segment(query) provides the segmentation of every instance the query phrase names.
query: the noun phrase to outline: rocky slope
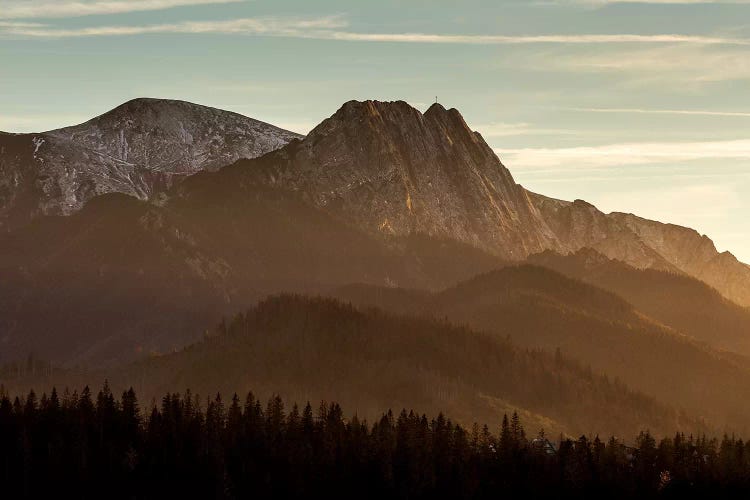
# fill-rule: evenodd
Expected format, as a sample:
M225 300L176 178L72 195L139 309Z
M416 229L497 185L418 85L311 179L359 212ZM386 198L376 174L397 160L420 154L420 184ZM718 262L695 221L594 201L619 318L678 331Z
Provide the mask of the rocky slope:
M318 126L302 141L269 155L260 162L265 168L258 168L258 162L240 162L236 167L251 170L259 182L300 191L310 201L356 226L374 233L401 236L416 233L455 239L505 258L520 259L541 249L557 248L556 238L542 219L524 189L515 183L510 173L500 162L479 134L470 130L459 113L436 104L423 114L404 102L351 101Z
M645 219L631 214L617 213L604 214L592 205L582 201L566 202L530 193L530 197L556 236L563 253L575 252L583 248L592 248L612 259L617 259L639 269L653 269L688 275L703 281L717 290L725 297L745 307L750 307L750 267L739 261L729 252L718 252L711 239L690 228Z
M178 180L202 170L213 171L243 158L253 158L278 148L301 136L238 114L180 101L153 99L135 99L83 124L37 134L0 134L0 227L13 227L24 223L36 215L68 215L80 209L86 201L100 194L118 192L145 199L168 188Z
M520 186L478 133L470 130L458 111L435 104L423 114L403 102L351 101L318 126L303 140L267 156L260 162L241 162L236 166L251 171L255 182L297 190L318 206L360 228L385 235L424 234L457 240L509 260L521 260L539 251L551 250L566 254L588 247L638 268L647 268L687 274L702 280L719 290L724 296L746 306L750 306L750 268L727 253L719 254L710 239L688 228L652 221L621 213L605 214L585 201L566 202L531 193Z

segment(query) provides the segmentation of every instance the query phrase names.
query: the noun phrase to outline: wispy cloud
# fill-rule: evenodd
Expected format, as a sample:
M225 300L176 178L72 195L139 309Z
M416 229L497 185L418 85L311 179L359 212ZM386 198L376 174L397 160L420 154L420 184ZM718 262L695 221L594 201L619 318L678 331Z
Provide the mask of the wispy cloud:
M600 34L511 36L503 35L460 35L440 34L406 33L401 34L341 32L320 33L323 38L338 40L374 42L429 43L492 45L490 44L587 44L672 43L750 45L750 40L741 38L702 36L671 34L642 35L636 34Z
M42 38L56 38L133 35L167 33L184 33L193 34L206 33L260 35L357 42L415 43L424 44L516 45L525 44L683 44L706 45L750 45L750 39L718 36L672 34L658 34L648 35L634 34L510 35L397 33L365 33L346 30L350 25L342 16L327 16L308 19L288 19L276 17L248 18L214 21L189 21L165 24L92 26L68 29L47 25L29 25L25 23L6 23L0 31L6 35ZM169 2L163 2L176 4L177 0ZM209 3L204 0L200 3Z
M99 26L70 29L59 29L48 26L38 27L8 26L0 31L11 35L44 38L61 38L107 36L123 36L147 34L206 34L210 33L221 34L238 34L301 37L319 30L328 30L342 27L343 22L339 16L326 17L309 19L285 19L272 17L260 18L246 18L221 21L190 21L177 23L134 26Z
M622 48L616 47L608 51L585 50L573 51L553 51L532 55L518 63L528 68L579 73L610 73L624 76L622 84L632 85L675 84L687 84L698 86L714 82L750 79L750 59L745 48L740 47L692 44L672 44L663 46L637 47Z
M472 129L478 131L486 138L491 138L538 135L575 135L581 132L567 129L545 128L536 127L531 124L522 122L518 123L493 122L489 123L472 125Z
M44 28L48 26L46 24L30 22L10 21L4 21L0 20L0 28L22 29L23 28Z
M635 165L674 163L698 160L717 159L750 160L750 140L740 140L692 142L656 142L613 144L596 146L563 148L544 148L496 149L495 151L509 167L517 169L539 169L562 168L569 169L600 168Z
M671 4L675 5L718 4L750 4L750 0L541 0L536 4L561 5L573 5L596 6L603 6L615 4L629 3L644 4Z
M677 115L700 116L735 117L746 118L750 118L750 112L737 112L723 111L701 110L656 109L634 108L587 108L570 107L566 108L558 108L566 111L617 114L636 114L659 115Z
M238 3L246 0L105 0L83 1L68 1L64 0L52 1L25 0L21 1L4 1L0 13L1 19L57 18L74 17L96 15L119 14L142 11L154 11L186 6L217 4Z

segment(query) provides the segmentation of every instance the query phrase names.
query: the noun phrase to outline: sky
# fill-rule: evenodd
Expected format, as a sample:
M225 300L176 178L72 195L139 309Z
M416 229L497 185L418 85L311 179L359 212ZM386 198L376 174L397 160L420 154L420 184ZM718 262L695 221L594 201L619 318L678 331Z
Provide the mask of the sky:
M563 199L585 199L606 212L621 211L691 227L712 238L720 251L728 250L750 263L750 1L651 0L628 2L605 0L0 0L0 130L11 132L43 131L82 122L135 97L172 98L227 109L304 134L350 99L404 100L423 111L437 98L444 106L458 108L472 128L480 132L520 183L532 191Z

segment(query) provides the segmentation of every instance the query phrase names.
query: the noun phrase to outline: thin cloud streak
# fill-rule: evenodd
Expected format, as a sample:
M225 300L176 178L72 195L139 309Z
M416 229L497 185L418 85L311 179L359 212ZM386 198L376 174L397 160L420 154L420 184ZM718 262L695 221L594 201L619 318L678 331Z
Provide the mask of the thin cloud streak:
M486 138L493 138L538 135L577 135L581 133L580 131L567 129L545 128L537 128L528 123L517 123L491 122L493 123L482 124L471 126L475 130L480 131L481 135Z
M496 154L511 168L533 170L538 169L561 168L571 169L612 167L651 164L678 163L697 160L724 159L743 160L750 162L750 140L742 139L726 141L684 142L662 143L632 143L570 148L547 148L495 149Z
M48 25L40 23L29 22L9 21L0 21L0 28L9 28L13 29L28 28L44 28L48 26Z
M646 35L628 34L613 34L549 35L517 36L495 35L453 35L416 33L390 34L343 32L331 32L323 34L326 38L337 40L373 42L429 43L487 45L500 44L595 44L634 43L638 44L649 43L684 43L708 45L720 44L737 45L750 45L750 40L746 39L672 34Z
M219 21L197 21L152 25L128 26L98 26L69 29L62 29L51 26L28 26L24 23L9 23L0 30L5 35L39 38L62 38L108 36L125 36L145 34L207 34L242 34L357 42L493 45L528 44L683 44L706 45L750 45L750 39L693 35L665 34L649 35L627 34L534 35L521 36L495 35L466 35L407 33L361 33L342 30L349 25L341 16L329 16L311 19L248 18Z
M164 10L177 7L218 4L238 3L246 0L109 0L88 2L78 1L72 2L68 1L40 2L36 1L8 2L0 10L0 19L56 18L79 17L83 16L121 14L133 12Z
M627 3L638 4L680 5L725 4L750 4L750 0L543 0L534 3L538 5L572 5L592 7L604 7L610 5Z
M717 82L750 79L750 60L747 56L747 50L725 45L718 50L716 45L684 44L669 44L656 47L650 46L601 52L589 51L582 53L568 53L560 51L554 54L541 54L519 62L527 68L543 68L549 70L579 73L621 74L626 76L622 83L632 86L649 86L669 84L673 85L680 84L696 87Z
M247 18L224 21L193 21L170 24L164 24L140 26L108 26L79 28L75 29L35 28L7 28L0 31L13 35L41 38L64 38L110 36L128 36L146 34L237 34L256 35L302 37L311 30L324 30L342 27L342 22L338 16L311 19Z
M733 117L750 117L750 112L731 112L703 110L685 110L663 109L626 108L582 108L570 107L568 108L558 108L566 111L600 113L625 114L646 114L683 115L706 116Z

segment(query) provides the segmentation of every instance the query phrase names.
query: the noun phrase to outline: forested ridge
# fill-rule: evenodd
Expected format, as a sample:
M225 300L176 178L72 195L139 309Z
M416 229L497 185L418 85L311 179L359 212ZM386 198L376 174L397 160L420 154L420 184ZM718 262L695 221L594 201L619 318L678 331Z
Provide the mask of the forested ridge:
M629 387L674 407L685 409L689 414L702 417L717 427L745 433L750 431L750 372L748 363L736 355L717 350L651 318L618 295L543 267L525 264L507 267L479 275L442 291L434 293L364 285L342 287L331 294L364 308L375 307L401 314L438 318L492 334L502 339L509 338L516 346L553 352L559 347L565 355L591 366L594 371L618 378Z
M573 435L587 432L604 434L631 435L646 426L659 436L679 430L698 433L708 430L706 424L571 359L563 352L547 352L519 347L506 339L449 323L441 319L419 318L389 314L376 309L361 310L331 298L280 295L267 298L245 312L221 323L201 341L179 351L108 370L39 372L37 376L6 382L23 394L33 387L57 385L77 388L107 379L118 392L132 386L148 401L167 392L184 391L187 387L200 394L254 392L264 398L276 393L291 401L335 400L365 418L374 419L386 408L408 407L429 414L444 412L463 424L496 422L505 413L520 412L530 425Z
M493 426L461 427L442 414L430 417L413 411L387 412L370 422L344 412L337 402L289 406L277 395L264 404L251 393L241 400L236 394L225 401L220 394L206 400L191 394L165 394L159 402L142 408L132 388L116 399L107 384L95 396L89 389L38 396L32 391L23 398L0 394L0 476L5 498L405 498L488 498L551 495L557 497L600 498L665 497L684 498L685 494L737 495L750 493L750 443L726 435L720 440L678 433L658 441L646 430L633 437L629 447L618 438L583 435L576 439L546 437L543 430L526 432L518 415L505 416Z
M592 249L582 249L575 253L562 255L549 251L529 257L528 261L533 264L547 267L567 276L579 279L620 296L635 306L638 310L678 331L715 347L735 352L745 356L750 355L750 309L732 302L724 297L716 290L698 279L681 274L653 269L637 269L620 261L610 259Z

